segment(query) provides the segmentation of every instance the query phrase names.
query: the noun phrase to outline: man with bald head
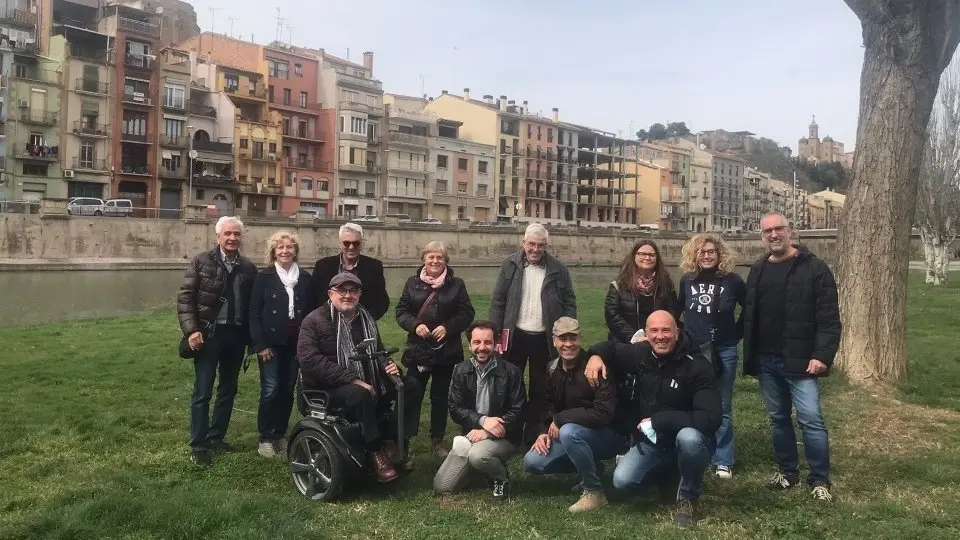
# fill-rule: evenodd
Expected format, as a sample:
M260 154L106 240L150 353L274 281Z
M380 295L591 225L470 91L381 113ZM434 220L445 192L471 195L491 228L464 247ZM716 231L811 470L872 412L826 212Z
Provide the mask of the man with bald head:
M616 466L613 478L614 487L620 489L637 489L652 484L658 485L662 498L672 497L676 503L675 522L682 527L694 525L703 476L709 465L716 443L714 435L722 420L722 410L714 366L700 352L689 337L679 331L673 315L666 311L656 311L647 318L645 329L645 338L638 343L626 344L610 341L598 344L591 348L585 374L590 384L598 384L609 375L618 383L618 417L631 431L631 447Z

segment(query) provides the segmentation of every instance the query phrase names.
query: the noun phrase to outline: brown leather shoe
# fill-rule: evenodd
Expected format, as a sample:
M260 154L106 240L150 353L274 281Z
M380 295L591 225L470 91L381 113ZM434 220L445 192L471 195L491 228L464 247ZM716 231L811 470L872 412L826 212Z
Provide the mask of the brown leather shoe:
M384 441L383 447L392 465L397 469L403 472L411 472L416 468L413 460L409 455L409 442L405 446L405 455L401 455L398 447L395 441Z
M396 470L391 466L389 458L384 450L382 450L371 454L371 463L377 476L378 483L387 483L393 481L397 476Z
M449 452L444 448L444 443L442 439L433 439L431 442L431 451L438 456L445 459L448 455Z

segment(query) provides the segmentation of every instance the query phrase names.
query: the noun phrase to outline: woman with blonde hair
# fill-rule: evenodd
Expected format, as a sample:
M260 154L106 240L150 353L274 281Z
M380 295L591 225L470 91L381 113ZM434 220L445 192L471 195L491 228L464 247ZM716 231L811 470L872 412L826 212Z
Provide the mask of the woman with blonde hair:
M296 235L281 230L270 237L265 261L268 266L259 272L253 283L250 306L250 332L254 350L258 354L261 391L257 421L260 438L258 453L264 457L273 457L286 451L285 437L293 402L293 393L299 366L296 355L297 341L302 320L316 308L316 297L309 274L298 267L299 244Z
M723 411L723 420L716 434L717 446L712 459L718 478L731 479L734 460L732 409L732 397L738 362L738 344L742 336L742 317L738 320L735 315L737 304L743 307L746 291L745 281L735 272L734 254L719 235L701 234L690 239L682 249L681 277L678 299L683 311L684 328L698 347L710 346L714 364L719 371L718 379Z
M435 241L427 244L421 252L422 266L407 280L396 308L397 324L408 333L407 344L402 361L409 370L410 376L417 380L425 393L428 382L432 379L430 394L431 409L430 420L431 451L444 458L448 454L443 442L448 416L448 394L454 367L465 358L461 335L473 322L475 314L464 280L454 276L454 271L449 265L447 250L443 243Z

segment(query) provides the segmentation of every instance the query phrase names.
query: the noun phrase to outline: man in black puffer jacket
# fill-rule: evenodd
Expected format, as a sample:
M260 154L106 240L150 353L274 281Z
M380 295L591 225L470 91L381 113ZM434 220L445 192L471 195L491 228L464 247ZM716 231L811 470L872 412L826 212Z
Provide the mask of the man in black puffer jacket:
M218 246L210 251L200 253L192 259L177 297L178 318L181 330L194 354L195 380L191 406L191 459L198 467L211 464L211 451L229 451L233 448L223 440L229 424L245 349L251 342L248 324L249 301L257 269L253 262L239 254L243 229L243 223L235 217L222 217L216 224ZM209 405L219 365L220 379L212 421L209 417Z
M617 489L639 488L659 480L662 494L672 490L676 498L675 522L682 527L696 523L696 508L701 490L703 475L709 465L715 446L715 433L722 420L722 408L713 365L700 352L687 335L679 332L674 317L669 312L660 310L653 313L647 318L644 341L632 345L610 341L595 345L590 351L591 356L585 371L587 379L594 385L607 377L607 365L613 379L621 382L618 387L618 420L632 433L633 445L621 459L614 473L613 482Z
M761 220L762 241L769 254L754 263L748 276L743 314L744 324L744 374L757 377L771 424L774 452L780 470L768 482L772 489L789 489L798 483L798 454L791 414L792 406L797 409L797 422L803 427L804 451L810 470L808 480L814 499L822 501L831 501L829 474L829 441L820 406L818 378L827 374L839 347L841 327L836 283L829 266L804 247L796 247L791 244L792 232L785 218L779 214L769 214Z

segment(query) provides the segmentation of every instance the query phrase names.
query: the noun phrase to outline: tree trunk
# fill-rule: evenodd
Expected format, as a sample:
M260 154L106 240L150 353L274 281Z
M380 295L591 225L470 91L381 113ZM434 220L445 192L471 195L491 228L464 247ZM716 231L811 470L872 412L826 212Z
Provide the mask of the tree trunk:
M843 332L837 364L855 383L894 382L906 376L905 317L906 285L909 265L910 231L916 205L919 170L927 134L927 127L940 76L957 46L953 28L958 22L955 0L931 0L920 2L881 0L846 0L862 22L865 53L862 72L857 145L851 189L847 197L839 233L838 279Z
M933 242L930 234L922 227L920 228L921 240L923 246L925 261L925 281L928 285L934 283L936 270L935 263L935 258Z
M934 285L942 285L946 283L947 279L947 274L949 262L949 255L948 253L949 245L941 241L935 245L935 266Z

